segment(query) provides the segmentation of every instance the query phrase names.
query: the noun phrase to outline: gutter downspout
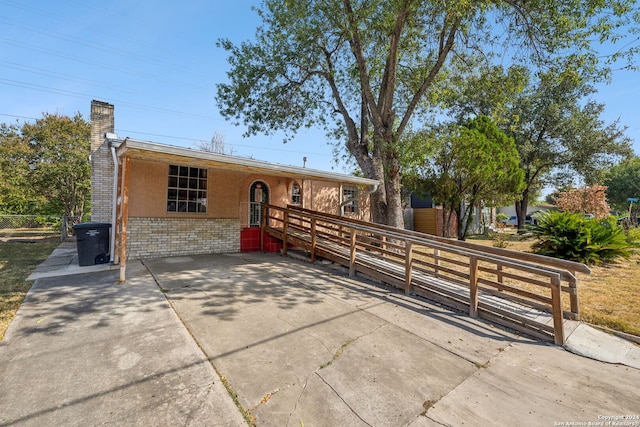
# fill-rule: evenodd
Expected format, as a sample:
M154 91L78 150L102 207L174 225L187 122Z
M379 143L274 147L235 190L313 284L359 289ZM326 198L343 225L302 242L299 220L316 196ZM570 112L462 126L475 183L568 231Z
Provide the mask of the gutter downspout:
M376 191L377 191L381 183L377 183L369 186L369 190L365 193L356 195L356 197L341 202L339 206L340 216L344 216L343 210L342 207L354 201L356 201L364 198L370 195Z
M127 138L123 141L119 140L116 134L106 133L104 136L108 143L111 152L112 158L114 164L113 177L112 206L112 214L110 244L110 258L109 263L114 264L115 249L117 212L117 204L119 165L117 157L116 150Z
M116 153L116 147L112 143L112 141L109 141L109 146L114 164L113 179L112 207L112 225L111 229L110 250L110 263L113 264L114 262L114 257L116 234L116 226L117 198L118 182L119 166L118 161Z

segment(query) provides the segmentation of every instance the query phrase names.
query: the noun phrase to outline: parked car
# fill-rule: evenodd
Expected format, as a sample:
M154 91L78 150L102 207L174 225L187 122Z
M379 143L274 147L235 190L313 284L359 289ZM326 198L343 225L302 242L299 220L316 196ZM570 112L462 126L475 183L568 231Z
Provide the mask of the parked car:
M513 215L508 219L503 221L504 225L510 226L517 227L518 222L517 221L517 216ZM528 214L525 218L525 225L532 225L537 224L537 220Z
M503 221L504 224L506 225L517 226L517 218L514 214L514 216L510 216L508 219Z

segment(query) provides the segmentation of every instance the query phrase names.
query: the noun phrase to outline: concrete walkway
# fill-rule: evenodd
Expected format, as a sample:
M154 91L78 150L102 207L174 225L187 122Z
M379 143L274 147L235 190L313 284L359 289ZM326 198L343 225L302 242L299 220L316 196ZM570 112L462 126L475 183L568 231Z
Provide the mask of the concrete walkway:
M138 262L129 262L129 280L123 285L117 285L118 273L106 265L81 268L73 264L73 243L66 242L34 273L41 277L36 280L0 345L0 426L87 426L102 425L125 426L240 426L246 424L217 374L182 324L147 270ZM58 275L52 265L59 265ZM61 254L67 252L66 262Z
M624 354L623 364L605 363L570 353L562 348L521 337L462 314L358 280L350 279L331 266L314 265L271 254L239 254L166 258L128 264L127 284L117 285L117 270L62 276L39 277L0 346L0 425L240 425L245 423L224 384L237 396L237 402L257 426L386 426L497 425L550 426L570 422L607 422L604 417L640 414L640 370L633 367L640 353L637 346L579 324L568 338L600 357L605 353Z

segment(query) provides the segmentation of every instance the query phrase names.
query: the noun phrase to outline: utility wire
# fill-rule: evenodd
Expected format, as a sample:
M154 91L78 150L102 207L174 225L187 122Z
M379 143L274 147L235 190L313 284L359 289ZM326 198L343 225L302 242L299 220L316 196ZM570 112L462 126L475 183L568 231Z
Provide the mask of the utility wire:
M312 155L331 157L331 155L326 153L322 153L306 151L299 151L286 149L282 149L267 147L263 147L251 145L245 145L241 144L229 143L225 141L225 145L228 145L232 147L238 147L274 151ZM188 141L196 143L204 142L205 143L210 141L206 139L204 139L181 137L161 134L141 132L123 129L118 129L116 130L125 133L136 134L150 136L180 140Z

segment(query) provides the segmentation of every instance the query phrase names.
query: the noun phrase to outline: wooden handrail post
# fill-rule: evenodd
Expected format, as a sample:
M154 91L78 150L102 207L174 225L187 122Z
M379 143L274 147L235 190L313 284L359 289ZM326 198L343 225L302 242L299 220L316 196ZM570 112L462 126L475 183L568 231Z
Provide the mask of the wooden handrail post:
M570 309L572 313L576 314L578 321L579 319L579 302L577 289L578 275L577 271L570 271L575 279L569 282L570 294Z
M311 261L313 264L316 260L316 248L317 244L316 227L317 227L315 218L311 218Z
M350 228L350 258L349 273L349 277L355 277L356 271L356 231L354 228Z
M404 290L405 294L410 294L412 291L412 275L413 253L413 246L411 241L406 240L405 243L405 285Z
M122 166L122 184L121 182L122 190L122 203L121 212L122 216L120 225L121 231L120 260L119 283L124 283L126 279L127 247L128 220L129 218L129 199L130 167L130 156L125 156Z
M469 259L469 268L470 294L469 305L470 303L469 311L470 317L474 318L478 318L478 258L472 255Z
M497 281L502 284L504 282L503 271L503 265L501 264L497 264Z
M434 276L437 277L438 277L439 273L440 259L440 250L435 248L434 249L433 253L434 255L433 256L435 268L434 269Z
M120 264L120 249L121 233L122 211L122 201L123 185L119 184L117 189L116 212L116 220L114 225L113 223L113 227L115 227L114 264ZM118 171L119 175L117 180L121 182L122 167L124 160L117 159L119 163Z
M289 221L289 211L285 209L284 213L283 230L283 248L282 246L283 255L287 256L287 237Z
M559 274L551 277L552 310L554 329L554 340L556 345L564 345L564 340L563 313L561 294L561 284Z

